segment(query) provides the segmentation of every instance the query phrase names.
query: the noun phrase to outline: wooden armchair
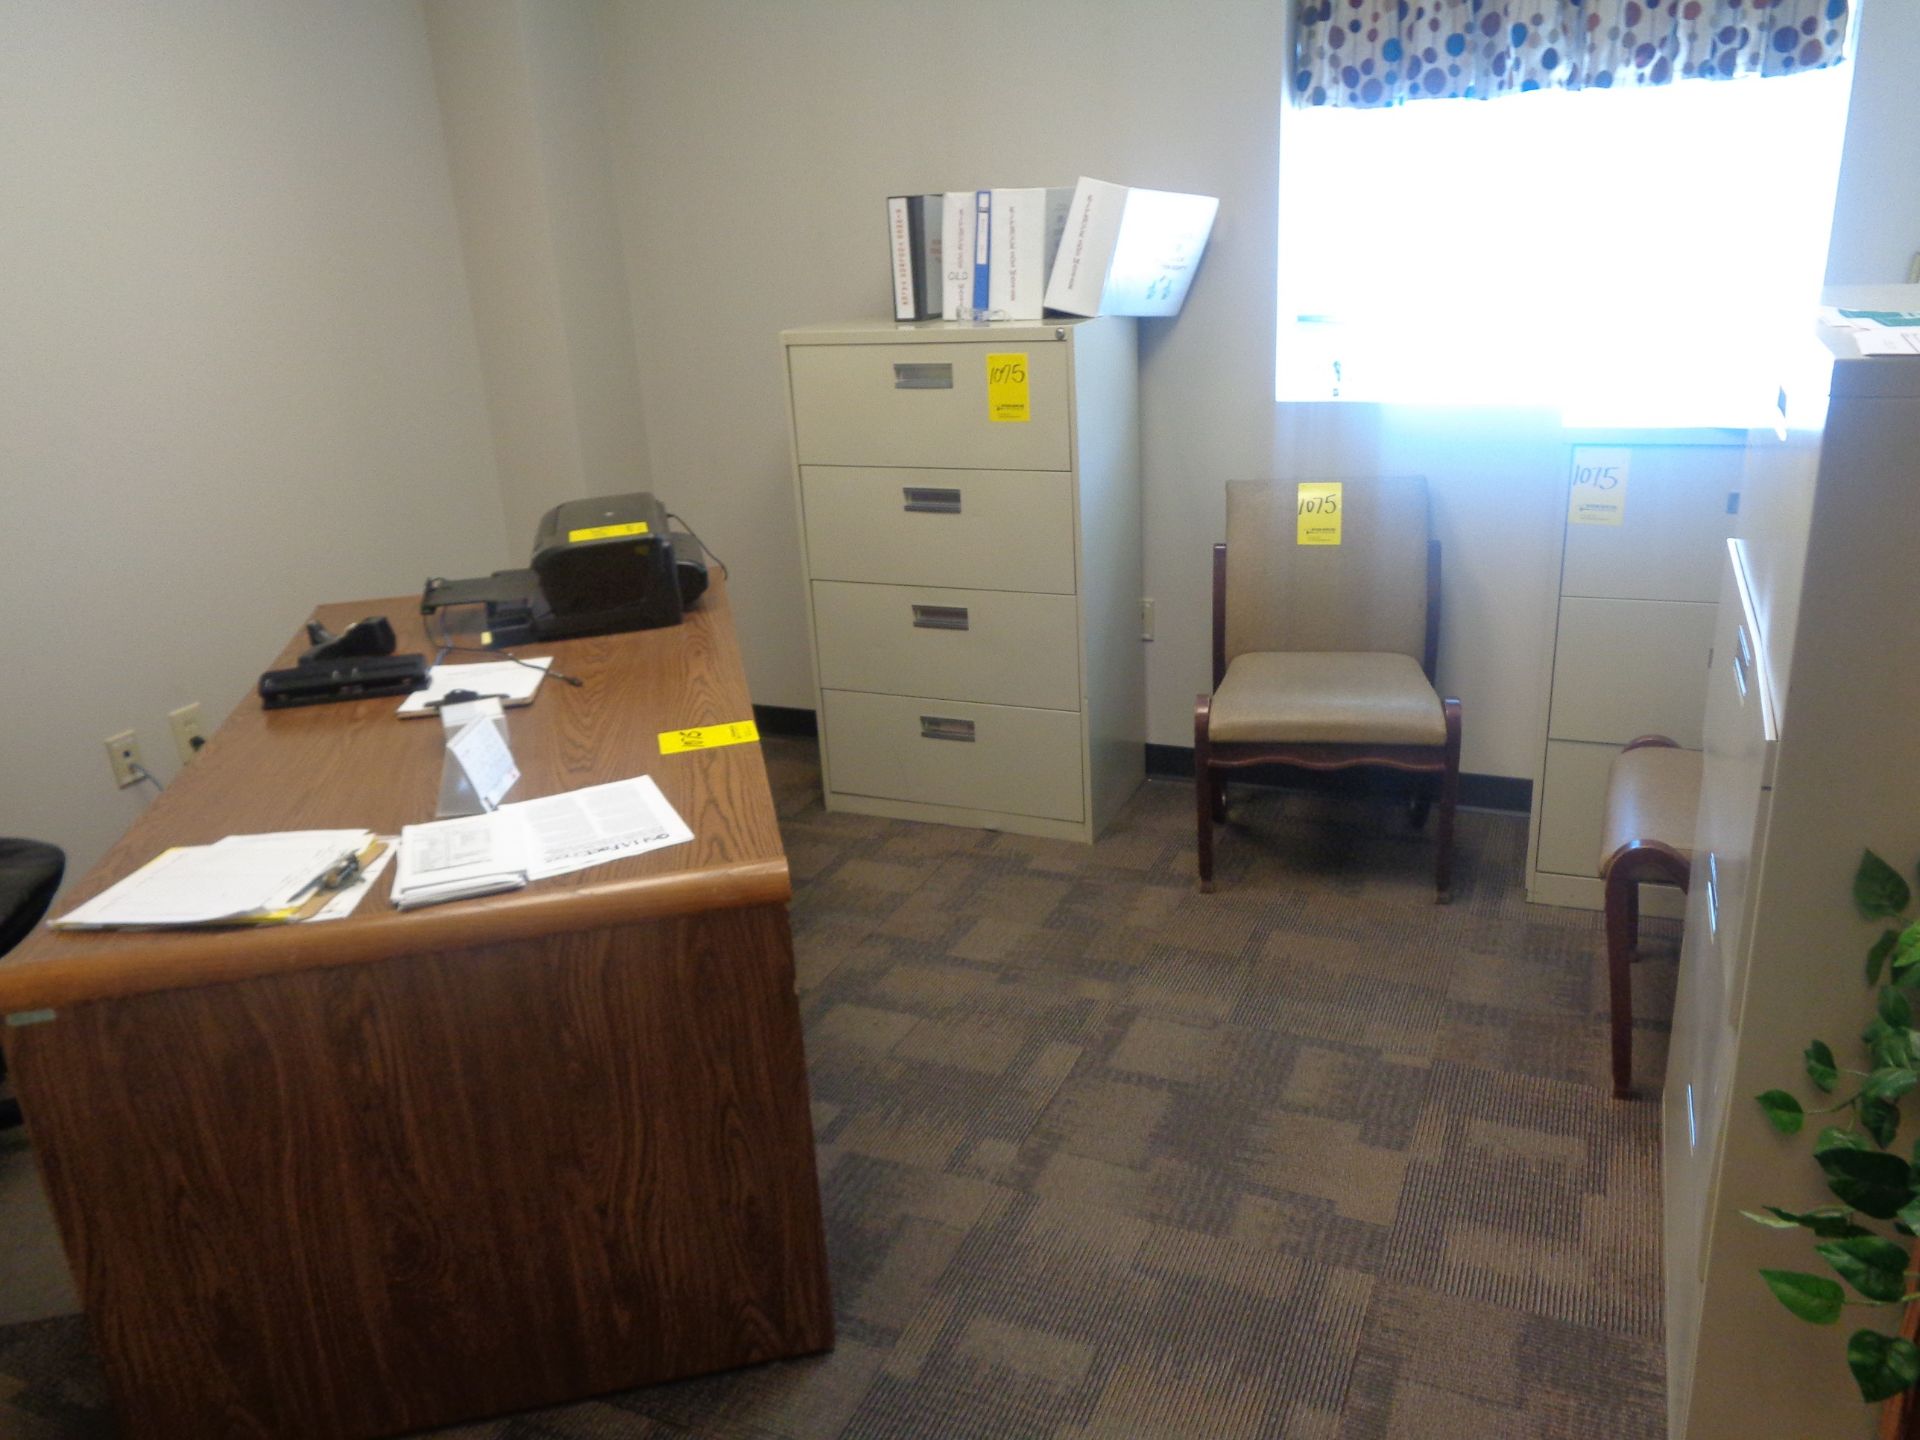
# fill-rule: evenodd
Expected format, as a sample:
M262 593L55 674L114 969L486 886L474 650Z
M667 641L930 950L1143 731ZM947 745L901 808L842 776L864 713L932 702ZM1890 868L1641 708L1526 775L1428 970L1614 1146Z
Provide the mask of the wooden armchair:
M1213 824L1225 819L1227 772L1255 765L1282 765L1317 771L1379 766L1426 777L1412 805L1415 823L1424 823L1436 779L1439 793L1436 875L1437 903L1451 899L1451 855L1461 733L1460 701L1439 696L1433 685L1440 611L1440 547L1428 534L1427 490L1423 477L1342 481L1342 533L1338 545L1300 545L1296 538L1296 487L1291 483L1233 482L1227 485L1227 543L1213 547L1213 693L1198 696L1194 718L1199 888L1212 890Z

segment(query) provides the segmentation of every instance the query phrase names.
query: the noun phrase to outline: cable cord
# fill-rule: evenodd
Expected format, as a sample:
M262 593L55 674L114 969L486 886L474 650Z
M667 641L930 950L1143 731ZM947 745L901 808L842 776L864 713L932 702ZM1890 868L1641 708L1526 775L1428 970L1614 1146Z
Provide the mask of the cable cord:
M144 781L152 784L158 792L164 792L165 786L141 764L129 761L126 767L129 773L133 775L137 781Z
M669 511L667 520L679 522L685 528L687 533L720 570L723 576L730 580L730 573L724 561L701 538L689 523L681 516Z

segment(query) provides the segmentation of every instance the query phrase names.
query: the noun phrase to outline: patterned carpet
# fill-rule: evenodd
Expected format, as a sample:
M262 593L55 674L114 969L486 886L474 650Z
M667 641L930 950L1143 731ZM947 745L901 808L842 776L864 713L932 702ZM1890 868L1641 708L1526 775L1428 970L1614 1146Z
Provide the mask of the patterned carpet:
M1637 968L1639 1101L1615 1104L1606 1090L1605 995L1598 916L1523 903L1524 819L1463 813L1452 907L1431 904L1431 846L1391 805L1236 789L1213 896L1194 891L1189 786L1152 782L1096 847L824 813L810 741L767 745L796 885L793 910L840 1340L834 1353L440 1433L466 1440L557 1440L561 1437L1047 1437L1623 1440L1663 1435L1656 1087L1671 996L1673 928L1648 922L1653 960ZM47 1440L114 1434L79 1319L0 1328L0 1437Z

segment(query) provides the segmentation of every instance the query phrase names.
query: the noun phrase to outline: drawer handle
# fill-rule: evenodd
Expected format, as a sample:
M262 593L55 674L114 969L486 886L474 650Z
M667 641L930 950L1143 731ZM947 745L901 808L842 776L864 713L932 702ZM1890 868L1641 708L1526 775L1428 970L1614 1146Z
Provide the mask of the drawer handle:
M1737 652L1733 658L1732 669L1742 700L1747 699L1749 692L1749 686L1747 676L1748 661Z
M904 511L915 513L960 514L962 509L962 492L955 488L903 487Z
M1706 897L1710 940L1717 940L1719 899L1718 892L1717 857L1710 851L1707 857L1707 874Z
M1746 628L1743 624L1736 627L1736 638L1739 656L1744 663L1751 664L1753 653Z
M920 720L922 738L970 743L975 742L975 722L966 719L921 715Z
M969 612L966 607L956 606L926 605L915 603L912 608L914 628L964 631L970 628Z
M897 363L893 364L894 386L897 390L951 390L953 386L952 363Z

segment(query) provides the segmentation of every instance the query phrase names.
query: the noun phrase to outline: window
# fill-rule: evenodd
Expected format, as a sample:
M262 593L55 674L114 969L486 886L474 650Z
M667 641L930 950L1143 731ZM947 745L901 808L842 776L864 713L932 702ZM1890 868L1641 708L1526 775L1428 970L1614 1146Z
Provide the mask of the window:
M1277 399L1552 407L1574 426L1745 426L1774 391L1768 345L1782 324L1808 324L1824 266L1851 75L1847 63L1799 75L1618 90L1543 91L1484 100L1427 100L1387 110L1290 108L1282 119Z

